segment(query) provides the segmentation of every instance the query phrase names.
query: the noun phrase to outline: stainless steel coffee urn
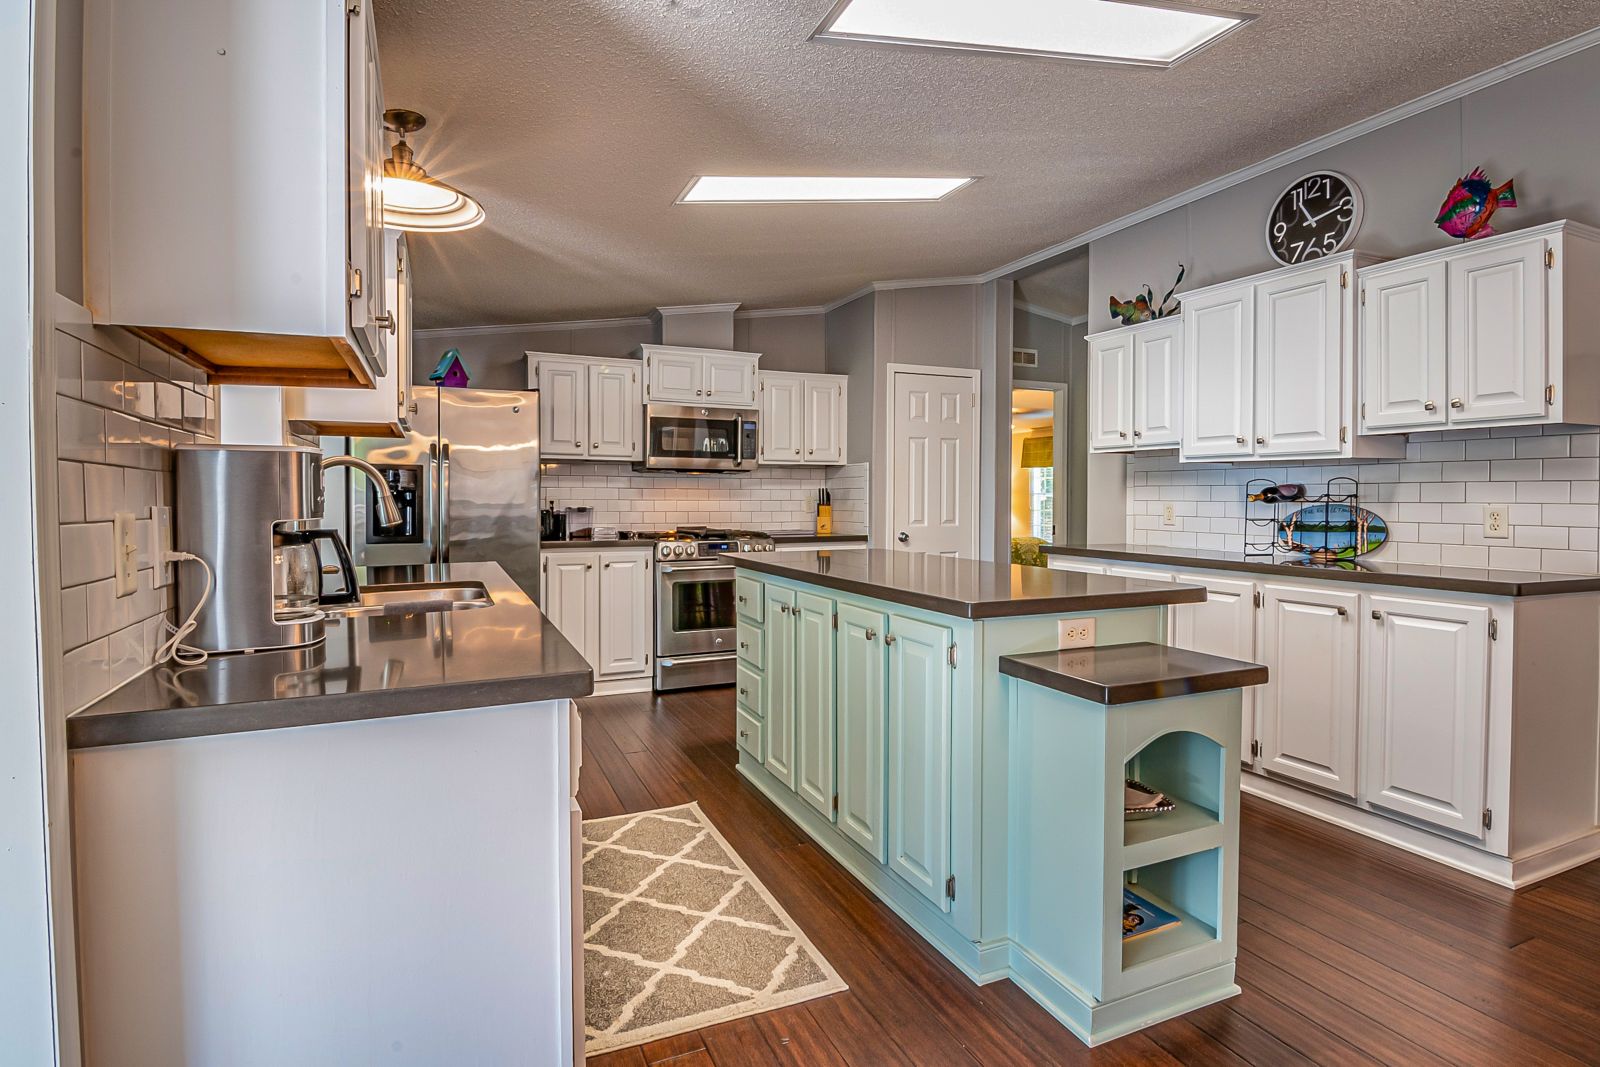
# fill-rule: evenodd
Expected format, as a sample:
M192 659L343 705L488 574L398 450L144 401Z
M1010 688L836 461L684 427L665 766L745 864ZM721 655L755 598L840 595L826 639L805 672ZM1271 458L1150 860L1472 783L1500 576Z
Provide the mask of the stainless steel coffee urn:
M203 559L213 573L213 585L186 644L216 654L297 647L318 643L324 637L321 605L356 597L359 586L348 552L336 532L319 528L323 515L323 483L320 453L313 448L229 445L181 445L176 451L176 548ZM205 569L187 562L178 569L178 619L187 619L205 595ZM316 544L329 541L342 571L342 590L323 594L321 557Z

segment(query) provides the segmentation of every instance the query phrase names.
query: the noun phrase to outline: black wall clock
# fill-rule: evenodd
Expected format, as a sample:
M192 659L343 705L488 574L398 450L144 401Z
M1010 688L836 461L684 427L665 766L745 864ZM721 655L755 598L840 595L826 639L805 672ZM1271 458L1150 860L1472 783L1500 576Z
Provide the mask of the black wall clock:
M1268 215L1265 234L1269 250L1281 264L1294 265L1337 253L1349 246L1360 226L1363 207L1361 193L1351 180L1336 172L1324 171L1308 174L1292 183L1280 196Z

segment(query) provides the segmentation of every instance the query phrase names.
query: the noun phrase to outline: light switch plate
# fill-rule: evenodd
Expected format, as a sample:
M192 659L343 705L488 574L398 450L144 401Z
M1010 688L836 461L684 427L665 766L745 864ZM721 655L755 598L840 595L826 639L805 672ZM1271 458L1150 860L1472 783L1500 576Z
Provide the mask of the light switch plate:
M1096 618L1058 619L1059 648L1066 649L1094 646L1096 633Z
M1173 527L1177 525L1175 509L1175 505L1171 502L1167 502L1163 504L1162 517L1162 525L1168 527Z
M171 584L173 580L173 564L163 562L172 550L172 523L171 508L166 506L151 506L150 517L152 524L152 562L155 588L163 587Z
M1510 537L1508 517L1509 506L1499 505L1486 505L1484 513L1483 536L1487 538L1506 539Z
M116 597L126 597L137 591L138 546L135 516L130 512L115 512L113 518L114 582L114 593Z

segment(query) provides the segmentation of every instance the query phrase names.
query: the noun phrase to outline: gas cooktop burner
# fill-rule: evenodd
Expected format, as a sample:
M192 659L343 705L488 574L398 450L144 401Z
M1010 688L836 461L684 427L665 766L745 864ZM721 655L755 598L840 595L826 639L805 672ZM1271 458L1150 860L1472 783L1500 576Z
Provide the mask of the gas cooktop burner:
M770 552L774 550L774 541L768 534L754 532L711 529L703 526L684 526L676 529L673 535L657 543L657 559L679 561L700 560L714 562L720 553Z

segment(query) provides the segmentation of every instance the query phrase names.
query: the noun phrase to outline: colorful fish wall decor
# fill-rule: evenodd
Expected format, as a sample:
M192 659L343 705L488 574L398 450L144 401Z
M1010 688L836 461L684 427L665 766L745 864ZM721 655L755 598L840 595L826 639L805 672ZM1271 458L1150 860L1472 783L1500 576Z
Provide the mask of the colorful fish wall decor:
M1172 285L1158 303L1155 299L1153 289L1146 283L1143 291L1130 301L1124 302L1113 296L1109 299L1110 314L1123 325L1132 325L1178 314L1181 310L1181 302L1173 302L1172 297L1183 280L1186 268L1180 263L1177 277Z
M1434 223L1448 235L1465 241L1491 236L1496 232L1489 222L1498 208L1514 208L1518 206L1512 179L1497 187L1492 186L1483 168L1479 167L1453 185Z

